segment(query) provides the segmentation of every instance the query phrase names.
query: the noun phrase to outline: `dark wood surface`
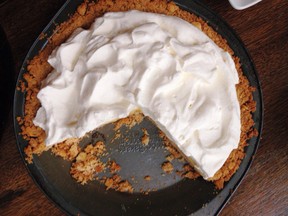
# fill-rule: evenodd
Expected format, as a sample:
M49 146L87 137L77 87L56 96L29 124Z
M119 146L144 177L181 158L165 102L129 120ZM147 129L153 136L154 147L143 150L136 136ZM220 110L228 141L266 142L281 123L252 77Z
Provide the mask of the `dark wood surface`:
M224 19L236 32L242 40L250 53L260 77L263 91L265 112L264 127L261 143L249 172L220 215L288 215L288 125L288 4L288 0L264 0L255 6L242 11L236 11L229 5L228 0L204 0L206 4ZM12 106L5 127L0 139L0 162L1 166L0 181L0 215L65 215L62 211L56 207L34 183L24 166L17 148L13 129L12 114ZM10 0L0 7L0 23L6 34L13 54L15 70L15 76L17 76L23 60L33 42L64 2L64 0L40 0L36 1L28 0ZM4 106L2 101L0 106Z

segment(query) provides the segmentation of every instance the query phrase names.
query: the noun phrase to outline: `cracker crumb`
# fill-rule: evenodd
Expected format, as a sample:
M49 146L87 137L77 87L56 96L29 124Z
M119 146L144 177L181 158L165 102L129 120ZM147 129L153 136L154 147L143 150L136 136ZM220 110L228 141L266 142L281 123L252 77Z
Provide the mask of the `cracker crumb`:
M160 129L158 132L159 136L163 141L163 143L165 147L165 149L169 151L170 153L169 159L171 160L173 157L173 159L177 159L182 160L183 158L181 153L174 147L175 145L175 143L174 145Z
M110 174L111 173L119 172L121 170L121 166L114 161L110 161L109 163L108 161L108 166L110 170Z
M120 119L115 122L114 123L114 129L115 131L119 130L122 126L125 126L129 128L130 129L136 125L142 122L144 118L144 114L139 110L136 110L127 117L125 118Z
M142 128L143 134L142 138L141 136L141 141L143 145L147 146L149 143L150 137L149 139L149 134L147 130L148 129Z
M165 157L167 158L164 158L168 161L171 162L174 160L174 156L171 154Z
M148 195L151 190L152 189L144 190L142 187L140 190L140 194L141 193L145 195Z
M121 177L119 175L115 174L111 177L106 179L105 182L106 190L113 189L117 191L124 192L133 193L134 189L130 183L126 180L121 180Z
M80 5L77 9L77 12L82 16L84 16L86 14L88 5L87 4L85 1L84 3Z
M86 184L89 181L93 180L95 176L95 174L102 172L105 168L106 165L100 160L100 156L106 151L104 143L101 141L97 141L94 145L90 144L86 146L86 148L77 155L76 160L77 161L73 162L70 170L70 173L74 179L78 182L82 184Z
M74 160L76 156L77 156L80 151L79 143L79 139L71 138L72 139L68 139L52 147L52 153L53 153L57 156L59 156L63 158L65 160L70 160L70 161Z
M87 153L88 153L92 154L96 156L100 156L104 154L103 153L107 150L106 149L105 145L103 141L97 141L94 146L92 145L91 144L86 147L84 151Z
M147 175L144 177L144 180L149 181L151 180L151 176Z
M41 32L39 36L40 41L41 40L45 39L45 37L48 37L46 36L48 35L43 32Z
M122 136L122 134L119 129L114 133L114 136L112 140L110 141L113 142L116 140L121 138Z
M172 172L174 168L172 164L172 162L171 164L168 160L167 162L164 162L161 167L162 169L165 173L171 173Z
M16 87L17 90L23 92L25 91L26 87L26 85L24 81L23 80L19 80L19 86Z
M200 175L190 164L186 164L183 166L183 170L181 171L177 171L176 173L182 177L185 178L191 179L195 179L199 177Z

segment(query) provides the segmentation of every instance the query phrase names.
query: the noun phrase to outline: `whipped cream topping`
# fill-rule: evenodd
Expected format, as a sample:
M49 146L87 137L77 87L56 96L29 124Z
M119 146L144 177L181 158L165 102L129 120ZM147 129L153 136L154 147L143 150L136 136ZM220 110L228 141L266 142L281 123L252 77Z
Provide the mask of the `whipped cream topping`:
M189 23L179 18L157 14L135 11L108 13L94 22L89 30L77 29L67 41L53 51L48 61L54 69L42 83L42 87L38 95L41 105L34 120L34 124L44 129L47 135L45 142L47 147L60 142L68 138L81 137L98 127L129 115L132 111L139 109L153 120L158 126L178 147L192 162L196 168L205 179L212 177L222 166L233 149L237 148L240 140L240 109L235 86L238 82L238 75L233 61L230 55L219 47L201 31Z

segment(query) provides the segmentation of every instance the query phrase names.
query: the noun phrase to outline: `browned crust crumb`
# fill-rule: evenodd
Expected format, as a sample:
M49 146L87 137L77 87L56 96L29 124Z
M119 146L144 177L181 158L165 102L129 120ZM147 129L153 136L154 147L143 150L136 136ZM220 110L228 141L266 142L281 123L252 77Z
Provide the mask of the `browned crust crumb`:
M151 180L151 176L147 175L144 177L144 180L149 181Z
M114 129L115 131L119 130L122 126L125 126L129 128L130 129L136 125L137 124L141 123L143 121L144 117L143 113L139 110L135 110L137 111L132 112L128 117L120 119L113 123L114 125Z
M121 138L122 136L122 134L119 129L116 131L115 131L113 139L110 141L113 142L116 140Z
M110 173L114 173L120 171L121 167L115 161L111 161L104 163L100 160L106 151L105 144L103 141L97 141L94 145L90 144L86 146L86 148L77 155L75 162L73 162L70 171L70 173L74 179L81 184L85 184L92 180L98 180L105 184L107 190L109 189L113 189L117 191L124 192L132 193L134 189L130 183L126 180L122 180L120 176L115 174L111 178L103 177L100 181L97 174L104 171L108 166Z
M74 138L67 140L52 147L52 149L51 149L54 154L61 157L66 160L70 160L70 161L75 159L75 158L79 153L81 149L80 150L79 143L79 139Z
M96 174L103 171L105 168L105 163L101 162L99 157L106 151L105 146L103 142L101 141L97 141L94 146L91 144L87 145L85 149L77 155L76 160L77 161L73 162L70 170L70 173L74 179L78 182L82 184L86 184L89 181L93 180Z
M121 166L114 161L109 161L108 164L109 170L110 168L110 173L120 172L119 171L121 170Z
M165 157L167 158L164 158L168 161L171 162L174 160L174 156L171 154Z
M44 131L32 123L40 104L36 97L41 85L41 81L51 72L52 68L47 61L48 57L54 48L58 46L66 40L76 28L81 27L88 28L96 17L102 16L105 12L112 11L125 11L133 9L150 12L176 16L181 18L189 22L199 28L206 34L220 47L227 51L232 55L234 54L228 45L226 41L205 22L196 16L180 9L172 2L168 2L164 0L132 0L122 1L100 0L96 2L86 1L78 7L77 12L68 20L58 26L55 30L46 47L39 52L32 60L28 62L27 72L23 74L24 80L16 89L27 93L26 94L24 111L26 115L22 118L17 118L22 130L22 137L28 141L28 144L24 150L26 155L26 159L28 163L32 163L33 154L39 155L44 151L50 149L45 146L44 141L46 136ZM240 83L237 86L237 91L241 112L241 137L239 147L231 152L229 157L221 169L211 179L219 190L224 187L224 182L229 180L236 171L245 155L244 148L247 144L247 140L253 136L257 136L257 132L253 127L254 124L251 113L256 110L256 104L252 97L252 93L255 89L249 85L247 78L243 76L241 65L238 57L233 57L239 76ZM52 148L53 153L69 160L73 160L80 150L78 146L65 141ZM115 130L118 130L121 126L125 125L130 128L142 121L144 116L139 112L124 119L120 120L115 123ZM175 159L176 158L181 159L181 154L172 146L167 147ZM165 143L170 141L166 138Z
M148 190L140 189L140 193L141 193L145 195L149 195L150 192L154 192L158 190L154 188L150 189L146 189Z
M143 134L142 138L141 136L141 141L144 146L147 146L149 143L150 137L149 139L149 134L147 130L148 129L142 128Z
M144 195L149 195L150 192L154 192L158 190L159 189L152 188L151 188L144 190L145 189L140 189L140 193L142 193Z
M40 41L41 40L45 39L45 37L48 37L46 36L48 35L43 32L41 32L39 36Z
M168 160L167 162L164 162L161 167L162 169L165 173L171 173L172 172L174 168L172 164L172 162L171 164Z
M134 189L130 183L126 180L125 181L121 181L119 184L117 189L115 190L117 191L124 192L133 193Z
M164 148L170 152L170 155L169 155L167 160L169 161L174 159L178 159L181 160L183 158L181 152L176 149L175 144L172 143L163 132L159 130L159 137L162 138L164 146L166 147Z
M84 16L86 14L88 6L87 2L84 2L84 3L80 5L77 9L77 13L82 16Z
M145 195L148 195L149 194L151 190L149 188L148 190L141 192Z
M23 80L19 80L19 86L18 86L15 88L19 91L23 91L22 92L26 89L26 85L24 81Z
M190 164L186 164L183 166L183 170L181 171L177 171L176 173L182 177L190 179L195 179L199 177L200 175Z
M126 180L122 180L120 176L116 174L115 173L112 177L108 178L106 178L105 182L106 190L113 189L117 191L124 192L133 193L134 189L130 183Z
M95 144L95 146L91 145L88 145L85 150L86 153L88 153L98 156L104 155L103 154L106 150L106 149L105 145L103 141L97 141Z

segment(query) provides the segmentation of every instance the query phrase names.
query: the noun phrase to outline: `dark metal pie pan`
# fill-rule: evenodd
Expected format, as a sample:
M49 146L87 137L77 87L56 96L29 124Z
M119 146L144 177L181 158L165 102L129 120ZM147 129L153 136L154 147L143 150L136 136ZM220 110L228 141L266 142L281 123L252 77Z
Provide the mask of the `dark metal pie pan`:
M69 173L71 163L52 155L50 151L43 153L40 157L35 156L32 164L28 164L24 159L25 155L24 150L27 143L19 134L21 130L15 117L24 115L25 92L15 90L14 103L14 123L18 146L24 162L36 184L41 188L46 195L66 213L70 215L164 215L217 215L225 205L244 177L250 166L260 140L263 116L263 109L261 89L257 74L250 56L242 43L231 28L220 18L201 3L189 0L185 1L176 0L176 3L183 9L198 15L203 19L228 41L229 45L240 59L244 73L247 77L251 85L256 87L253 97L257 104L257 108L253 116L255 127L259 132L258 137L252 138L245 150L246 154L238 170L221 191L215 190L214 185L200 178L194 180L182 179L174 172L170 174L163 174L161 167L168 152L163 148L163 144L159 138L157 128L147 119L137 126L128 131L124 130L125 137L112 143L113 133L112 125L107 125L82 143L83 146L92 140L105 139L109 156L121 165L120 176L130 181L133 185L135 190L134 194L123 193L105 189L105 186L97 181L93 181L83 186L72 179ZM82 1L78 0L66 2L43 31L45 38L37 38L27 55L20 72L17 84L22 80L27 67L27 61L33 58L48 43L47 39L51 36L56 25L65 21L75 12L77 7ZM146 128L150 136L149 148L141 145L142 128ZM180 169L183 164L177 161L173 162L175 169ZM139 191L152 189L148 196ZM143 180L146 175L151 175L151 181Z

